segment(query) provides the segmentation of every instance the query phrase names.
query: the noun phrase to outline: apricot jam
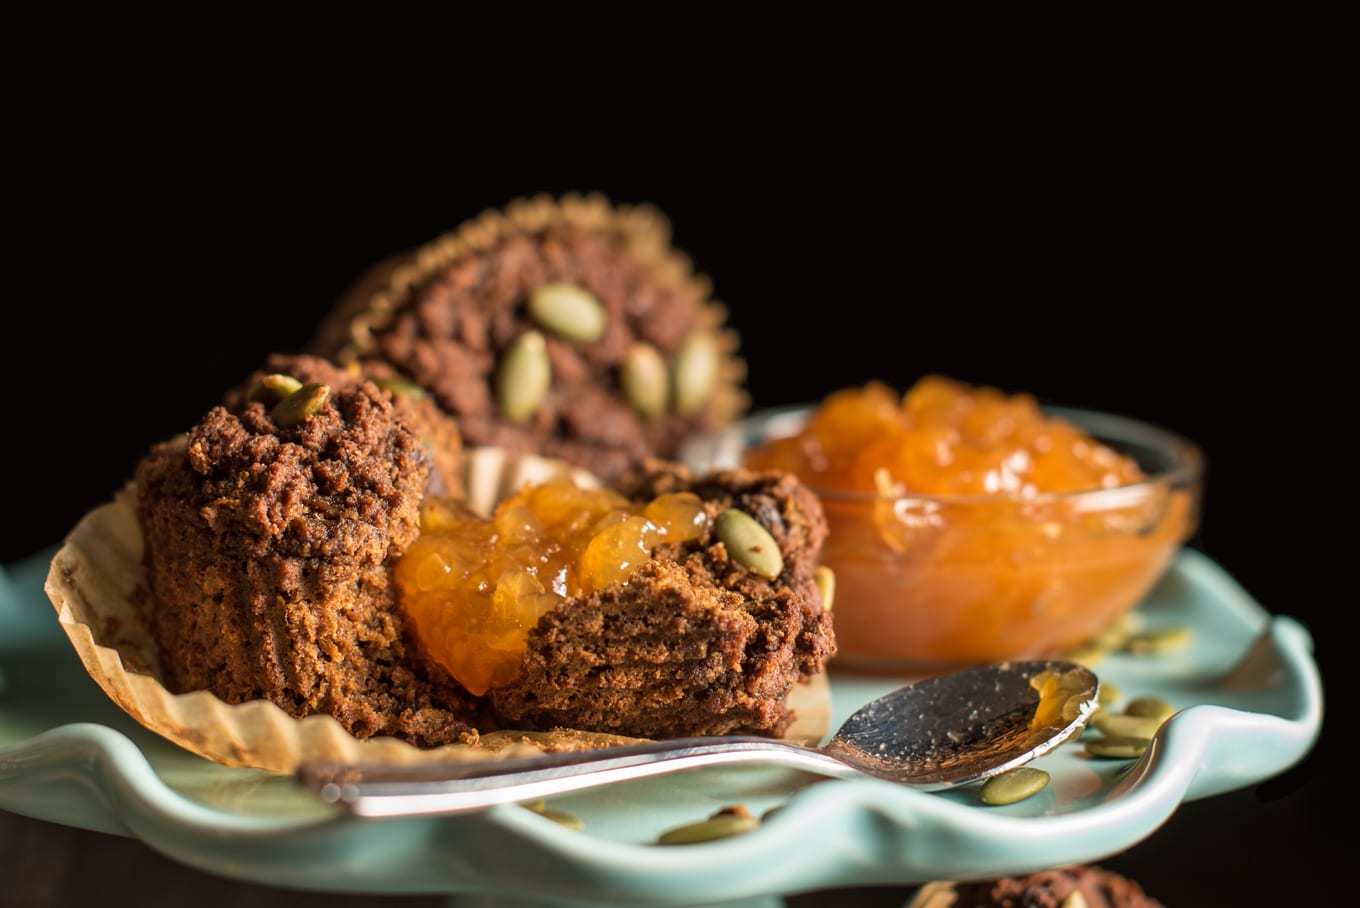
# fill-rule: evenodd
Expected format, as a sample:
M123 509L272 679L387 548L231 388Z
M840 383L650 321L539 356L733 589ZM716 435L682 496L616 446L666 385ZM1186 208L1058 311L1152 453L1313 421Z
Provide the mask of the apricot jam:
M1058 655L1092 638L1145 596L1194 527L1199 494L1197 469L1174 480L1146 475L1139 463L1072 422L1043 410L1032 395L1007 393L930 375L900 396L881 381L836 391L814 408L794 435L765 440L747 449L743 459L747 467L793 471L819 493L831 528L822 559L837 575L836 631L840 664L897 670Z
M422 504L420 535L397 563L394 571L401 604L430 654L473 694L479 695L516 679L529 631L540 617L567 599L589 594L626 577L649 559L659 542L686 542L705 533L709 519L698 496L688 492L665 494L647 503L634 503L611 490L582 488L566 476L531 485L499 503L490 518L479 516L457 501L430 497Z

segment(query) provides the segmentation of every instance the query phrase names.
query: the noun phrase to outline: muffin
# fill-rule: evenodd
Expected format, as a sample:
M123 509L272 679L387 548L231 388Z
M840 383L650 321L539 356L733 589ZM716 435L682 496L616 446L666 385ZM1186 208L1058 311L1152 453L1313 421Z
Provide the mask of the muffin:
M429 394L458 421L465 444L561 459L610 482L649 456L675 458L682 441L696 432L728 424L748 408L744 364L724 307L710 298L710 285L671 244L668 221L649 206L614 206L599 196L568 196L558 200L543 196L513 201L504 210L487 212L417 250L375 267L323 321L308 350L343 365L380 361Z
M1069 867L983 881L965 882L938 881L924 885L905 908L1163 908L1162 903L1148 895L1136 881L1095 865L1074 865Z
M507 680L491 677L487 692L499 723L531 729L569 728L647 738L743 733L782 737L796 717L788 702L793 688L822 672L836 646L829 605L816 573L827 526L817 498L792 475L736 469L698 475L675 463L652 459L618 480L619 505L599 518L592 515L580 544L583 550L582 565L594 558L594 567L564 568L566 596L542 611L523 639L522 656ZM644 556L637 553L653 526L668 526ZM640 557L643 563L625 570L622 560ZM599 583L584 575L592 569L605 575ZM581 510L570 497L564 507Z
M612 206L599 196L515 200L371 271L321 324L307 350L272 354L183 435L151 445L116 500L86 515L52 562L47 591L87 669L117 703L149 728L217 762L286 771L314 759L478 759L519 748L574 749L646 738L741 732L816 742L830 714L824 666L836 649L821 550L827 531L817 498L792 475L739 470L698 476L672 459L695 432L732 423L747 407L737 338L704 280L671 245L666 220L648 206ZM605 495L614 514L597 526L569 507L565 516L594 541L580 587L548 569L564 543L552 537L516 550L529 569L506 572L491 564L473 587L496 590L495 620L466 620L453 603L479 596L423 599L407 580L456 574L479 556L467 538L427 560L440 524L493 528L489 536L506 540L526 531L524 499L568 488Z
M419 506L429 486L435 456L401 414L393 396L371 382L329 372L323 362L292 363L299 375L282 385L252 381L244 393L230 393L183 436L154 445L135 467L137 521L142 533L147 622L157 646L165 685L173 692L208 690L229 704L268 699L292 716L331 715L356 739L387 735L422 746L474 740L481 703L412 646L390 580L391 564L419 534Z

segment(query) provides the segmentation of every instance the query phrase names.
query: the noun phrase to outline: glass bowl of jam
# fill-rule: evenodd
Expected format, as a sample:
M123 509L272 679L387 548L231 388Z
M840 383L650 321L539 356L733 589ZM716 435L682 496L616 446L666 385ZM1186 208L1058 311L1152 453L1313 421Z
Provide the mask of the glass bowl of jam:
M1032 395L967 384L940 376L926 376L902 394L880 381L838 390L816 404L756 412L731 432L695 439L684 455L693 466L732 464L794 472L819 494L830 527L822 561L835 575L834 618L839 653L834 664L860 670L927 672L992 661L1063 656L1098 638L1147 596L1199 524L1204 460L1198 445L1164 428L1112 413L1040 405Z

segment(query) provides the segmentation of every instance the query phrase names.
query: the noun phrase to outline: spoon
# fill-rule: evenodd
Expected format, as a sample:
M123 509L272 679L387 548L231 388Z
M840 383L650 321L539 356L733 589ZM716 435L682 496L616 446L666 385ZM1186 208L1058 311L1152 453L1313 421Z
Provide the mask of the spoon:
M1086 666L1066 661L1007 661L935 676L901 687L860 707L821 747L807 747L776 739L747 736L720 736L672 739L529 757L404 765L347 764L314 760L299 767L295 778L325 801L341 805L358 816L381 817L457 813L703 766L757 762L780 765L833 777L873 777L934 791L985 779L1044 755L1081 729L1097 705L1099 680Z

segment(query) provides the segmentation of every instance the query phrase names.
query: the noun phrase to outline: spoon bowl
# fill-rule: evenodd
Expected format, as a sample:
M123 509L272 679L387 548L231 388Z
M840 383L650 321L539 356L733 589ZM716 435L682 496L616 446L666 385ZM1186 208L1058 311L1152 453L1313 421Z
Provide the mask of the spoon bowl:
M868 776L934 791L981 780L1024 764L1048 752L1081 730L1097 705L1099 680L1087 667L1068 661L1008 661L930 677L897 689L862 706L820 747L807 747L771 738L730 736L670 739L591 750L500 760L398 766L312 762L298 768L296 779L327 802L340 804L356 815L380 817L457 813L714 764L764 762L834 777Z

